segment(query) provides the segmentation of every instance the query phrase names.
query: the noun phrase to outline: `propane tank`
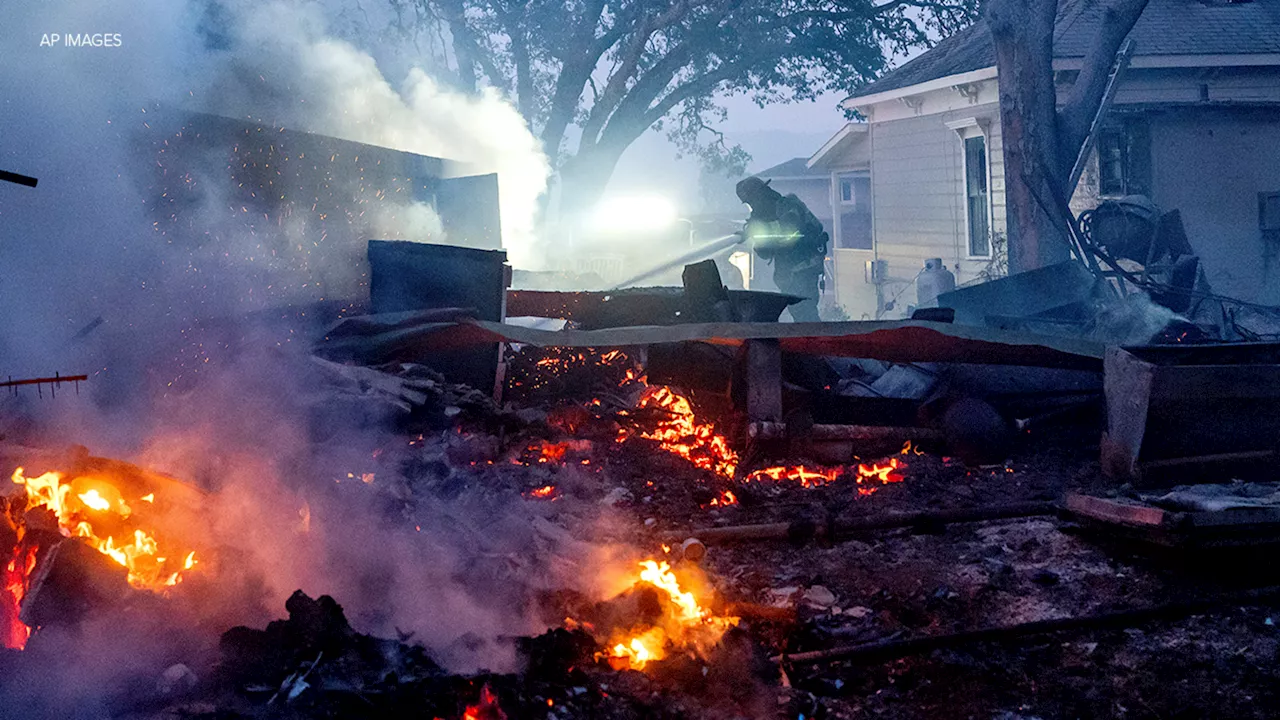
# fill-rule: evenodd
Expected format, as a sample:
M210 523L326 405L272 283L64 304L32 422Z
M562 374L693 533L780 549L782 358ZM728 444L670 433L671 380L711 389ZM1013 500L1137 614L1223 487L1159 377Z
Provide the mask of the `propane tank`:
M936 307L937 297L941 294L955 289L956 284L954 274L945 268L940 257L926 260L924 268L917 278L917 307Z

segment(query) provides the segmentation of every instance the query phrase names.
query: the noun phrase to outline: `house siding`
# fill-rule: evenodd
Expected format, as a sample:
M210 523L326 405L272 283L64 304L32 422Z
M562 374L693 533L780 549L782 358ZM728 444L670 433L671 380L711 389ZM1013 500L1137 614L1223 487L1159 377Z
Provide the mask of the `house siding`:
M910 284L928 258L940 257L955 274L958 284L975 279L989 265L987 260L968 259L964 188L963 140L946 123L973 117L986 124L987 151L990 174L991 226L994 233L1005 232L1005 203L1002 144L996 105L986 104L935 114L876 123L871 126L872 192L876 258L887 262L891 281L883 287L884 300L898 298L894 310L885 312L886 317L904 316L915 303L914 283Z
M1279 111L1207 111L1153 114L1150 119L1152 155L1152 200L1164 210L1180 210L1189 241L1199 256L1213 291L1268 305L1280 304L1280 248L1275 241L1264 240L1258 224L1258 192L1280 192L1280 115Z

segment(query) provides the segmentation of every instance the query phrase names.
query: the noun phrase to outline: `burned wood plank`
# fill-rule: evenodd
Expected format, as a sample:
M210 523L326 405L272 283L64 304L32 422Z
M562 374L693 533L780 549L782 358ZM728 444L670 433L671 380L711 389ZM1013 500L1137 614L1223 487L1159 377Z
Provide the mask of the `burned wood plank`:
M750 420L763 421L780 421L783 415L782 392L781 351L777 339L748 340L746 344L747 366L747 413Z
M1064 499L1064 506L1068 512L1102 522L1114 522L1138 526L1161 527L1167 522L1172 514L1158 508L1131 500L1102 498L1068 492Z
M1269 457L1275 450L1275 439L1280 433L1280 419L1274 412L1275 399L1280 397L1280 365L1275 362L1275 349L1269 344L1258 344L1253 349L1243 347L1166 350L1156 347L1109 348L1104 365L1108 426L1102 445L1102 469L1110 476L1151 486L1175 483L1178 472L1201 468L1235 476L1249 469L1244 465Z
M30 627L74 623L90 612L111 606L120 601L131 591L127 581L127 569L79 539L69 538L54 545L39 563L21 607L20 620Z

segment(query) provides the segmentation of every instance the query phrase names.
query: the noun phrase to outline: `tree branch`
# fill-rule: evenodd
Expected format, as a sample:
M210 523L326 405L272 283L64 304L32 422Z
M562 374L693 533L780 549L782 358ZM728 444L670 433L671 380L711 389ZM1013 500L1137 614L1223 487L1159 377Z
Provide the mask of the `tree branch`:
M646 46L655 33L676 23L688 13L689 6L686 0L677 0L666 12L652 20L644 20L633 34L617 66L610 75L603 91L598 99L594 102L582 132L583 138L589 138L588 142L594 141L609 116L624 96L628 82L636 72Z
M575 57L561 52L562 65L549 106L549 111L541 136L544 152L554 160L558 155L565 132L577 109L582 94L599 60L622 35L617 29L606 31L596 38L596 29L606 6L605 0L590 0L580 16L582 20L570 35L570 44L585 49Z
M1058 116L1060 154L1063 159L1074 158L1082 146L1103 98L1115 55L1148 4L1148 0L1112 0L1103 12L1098 33L1068 96Z

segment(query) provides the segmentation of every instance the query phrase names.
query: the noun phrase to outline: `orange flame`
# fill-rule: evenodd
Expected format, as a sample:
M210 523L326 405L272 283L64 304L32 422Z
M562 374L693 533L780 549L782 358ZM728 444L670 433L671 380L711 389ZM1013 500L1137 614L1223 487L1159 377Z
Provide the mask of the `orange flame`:
M0 637L0 647L23 650L32 630L18 619L21 603L29 587L31 574L35 567L38 547L24 544L20 540L13 554L3 571L3 586L0 590L0 602L3 606L0 610L0 617L5 617L7 621L4 635Z
M799 482L803 488L819 487L833 482L845 473L843 468L838 467L827 469L812 469L802 465L791 467L771 467L755 471L745 478L745 482L769 480L779 481L786 480Z
M643 582L664 593L668 601L662 624L615 638L606 658L615 669L629 668L641 670L648 662L665 658L669 644L688 647L701 651L715 645L729 628L738 625L739 617L720 617L701 605L693 593L682 589L669 564L664 561L641 561L637 584Z
M717 433L713 424L700 422L696 419L689 399L666 386L654 386L647 389L639 400L638 408L656 407L667 411L671 417L658 423L654 431L638 433L640 437L658 442L663 449L687 459L697 467L715 472L731 479L736 473L739 457L729 446L725 437ZM618 438L619 443L626 440L631 433L623 429Z
M495 695L487 684L482 687L478 703L467 707L463 716L463 720L506 720L507 716L502 710Z
M556 489L554 485L547 485L529 491L529 496L534 498L543 499L554 497Z
M637 408L659 408L668 412L671 418L661 420L653 432L638 432L639 437L656 441L666 451L684 458L696 466L731 479L736 476L740 456L729 446L725 437L717 432L713 423L699 421L695 416L689 399L667 386L652 386L645 391L638 403ZM743 482L772 480L797 482L804 488L819 487L834 482L845 474L845 468L812 468L801 465L772 467L754 471L742 478ZM905 478L897 471L907 466L895 456L881 464L858 465L856 469L860 495L870 494L877 489L864 482L870 480L883 484L900 482ZM709 505L718 506L735 504L737 500L731 491L727 491ZM908 441L900 454L924 454ZM633 431L622 429L616 440L622 443L632 436Z
M127 569L129 584L135 588L160 591L179 583L184 573L196 565L195 552L186 553L182 561L170 561L161 551L159 543L152 533L136 528L119 538L113 535L99 536L94 523L110 525L131 517L132 510L116 487L99 478L92 478L93 486L73 495L72 483L64 482L61 472L48 472L36 477L25 477L22 468L17 468L12 475L12 482L25 487L29 506L43 505L56 515L62 535L84 538L96 549ZM138 500L154 503L154 493Z
M722 507L737 504L738 500L732 490L721 491L720 496L712 500L708 505Z

